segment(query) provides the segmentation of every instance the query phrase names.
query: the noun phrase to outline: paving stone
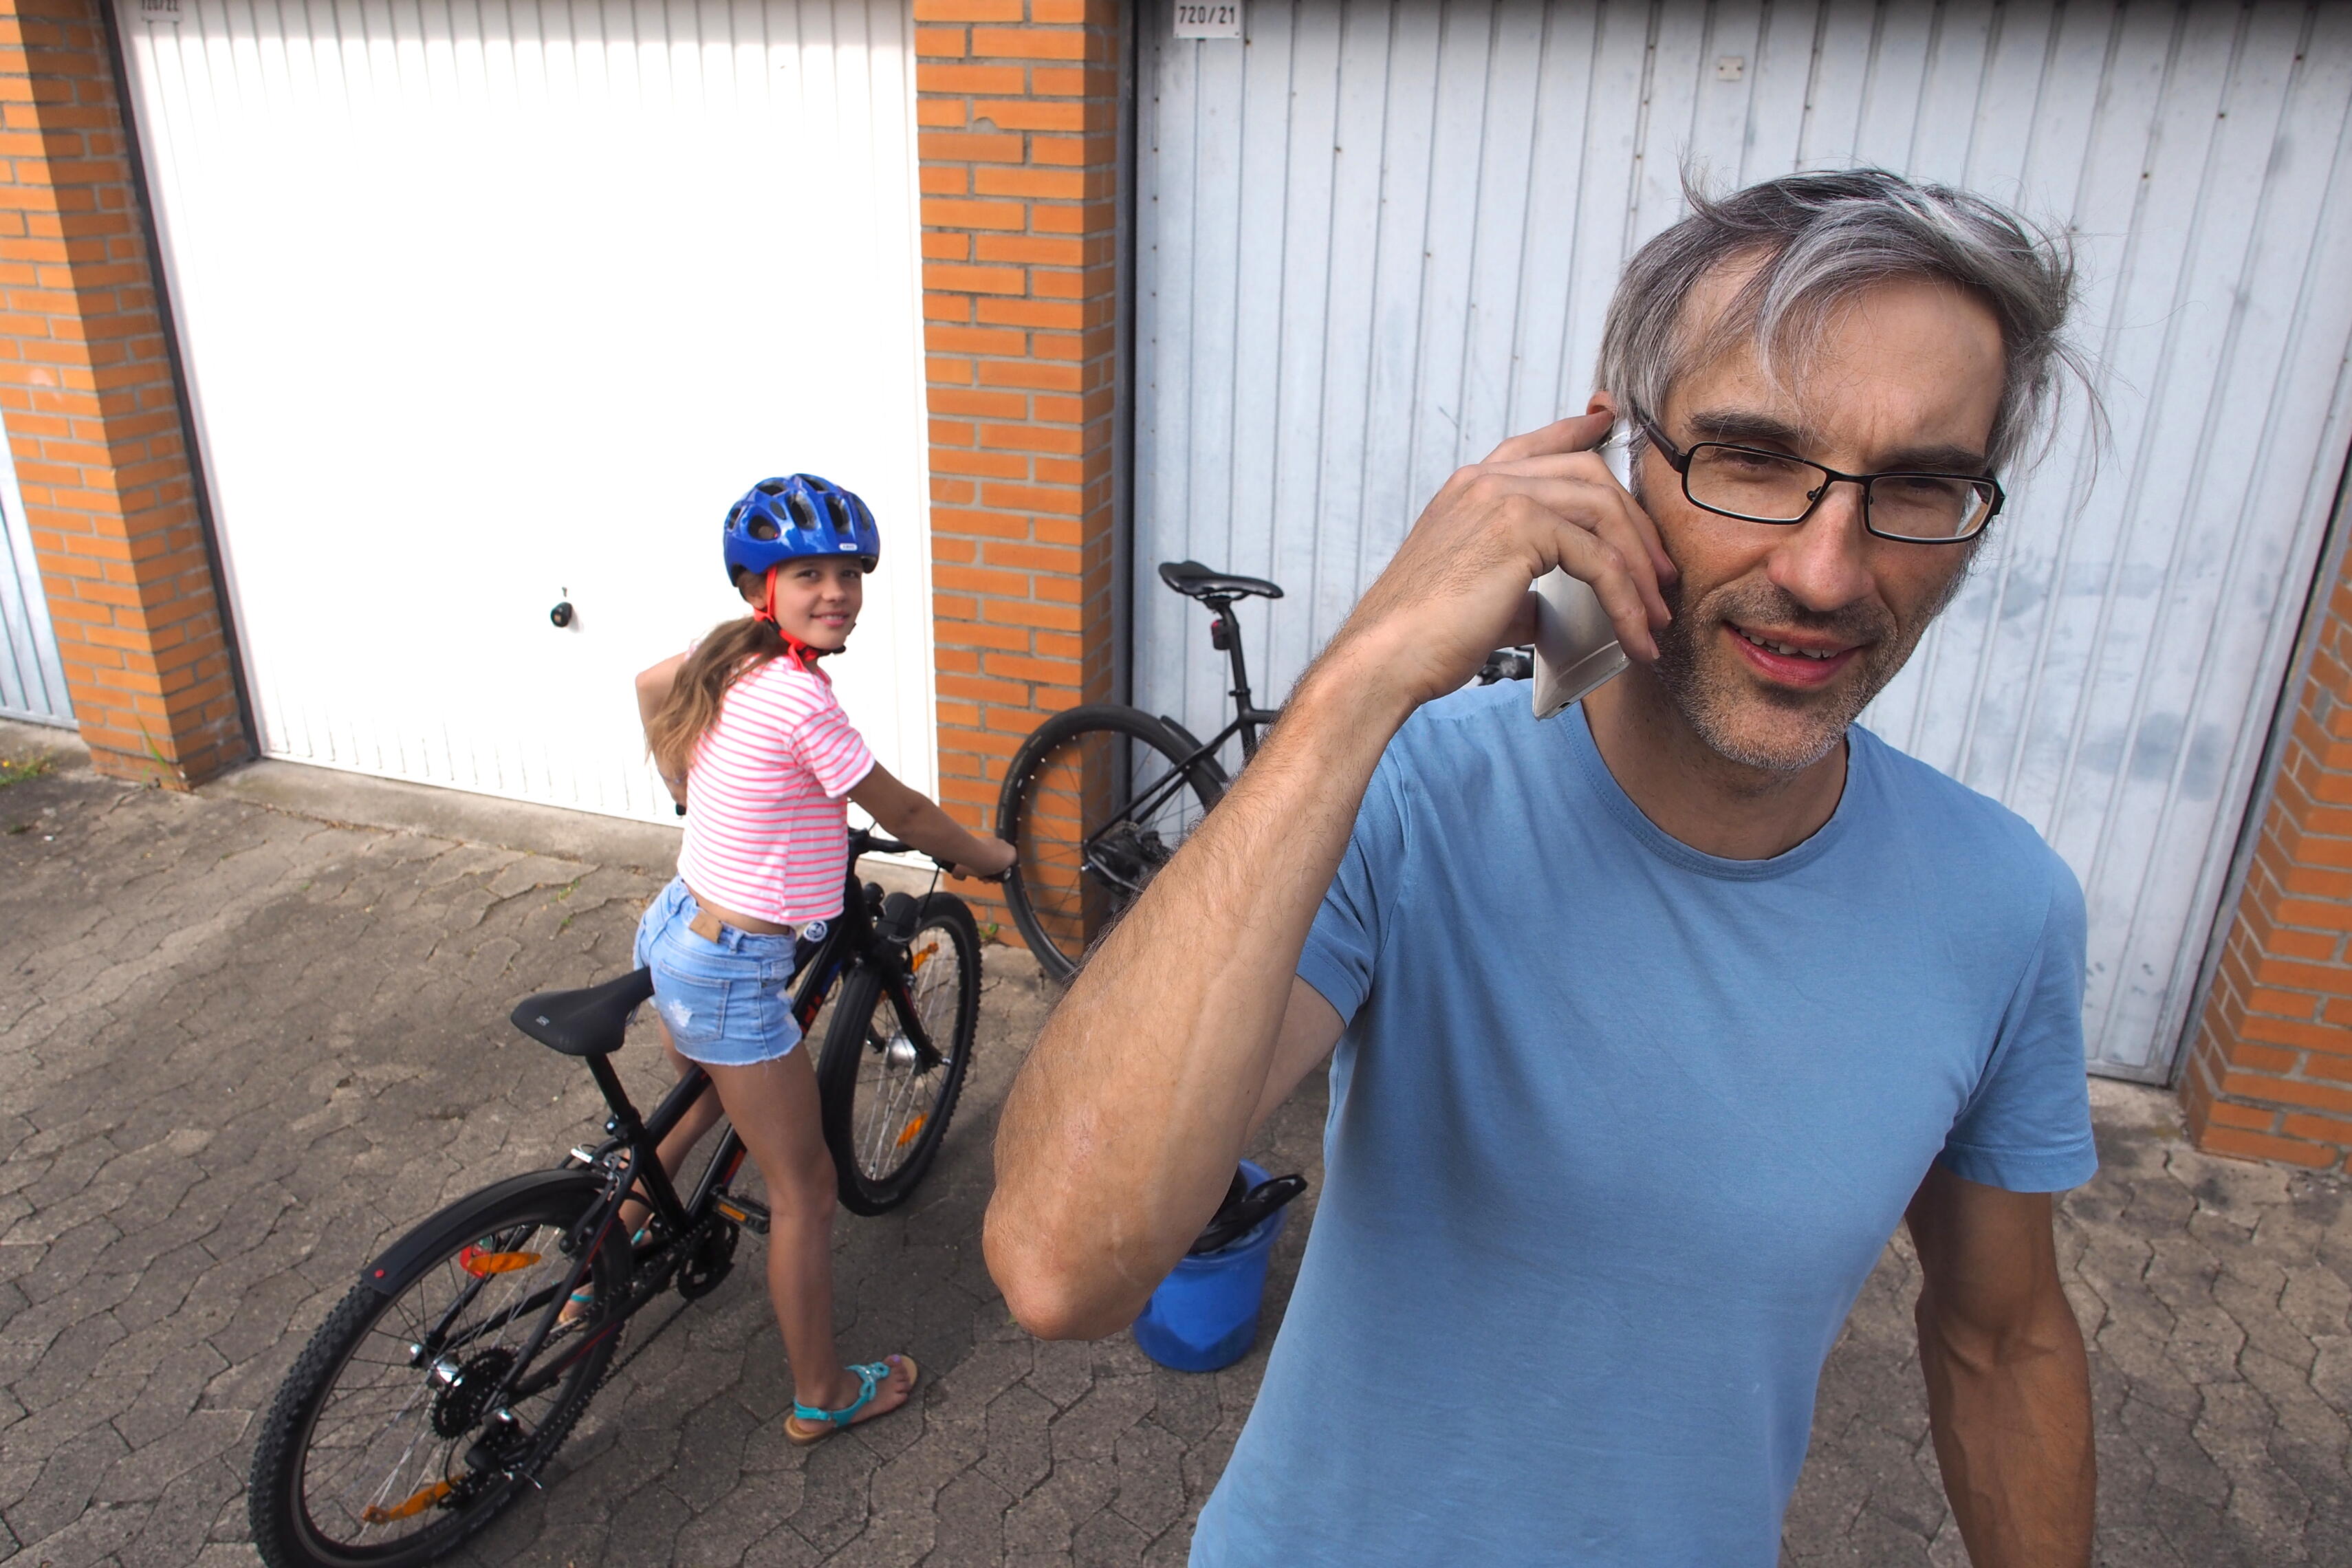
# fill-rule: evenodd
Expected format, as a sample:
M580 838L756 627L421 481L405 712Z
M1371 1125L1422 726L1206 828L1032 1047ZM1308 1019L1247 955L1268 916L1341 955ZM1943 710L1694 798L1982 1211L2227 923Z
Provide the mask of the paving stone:
M11 810L54 808L58 838L0 837L0 1560L249 1566L241 1483L260 1415L299 1346L373 1254L432 1208L492 1179L553 1162L602 1116L586 1076L510 1032L504 1013L527 990L589 983L625 964L635 917L659 879L644 872L408 834L328 825L231 800L130 789L69 768L9 789ZM750 1240L733 1278L661 1333L659 1307L635 1322L622 1363L544 1481L452 1560L482 1565L1178 1563L1255 1392L1312 1221L1311 1190L1275 1249L1262 1342L1232 1369L1198 1377L1154 1367L1123 1334L1094 1345L1038 1345L1009 1322L978 1247L995 1109L1052 995L1023 953L989 950L982 1047L943 1156L917 1201L881 1220L842 1219L835 1239L839 1332L856 1359L908 1350L927 1374L914 1409L802 1451L782 1436L792 1388ZM2352 1212L2343 1182L2198 1155L2158 1115L2102 1121L2103 1173L2061 1204L2058 1243L2068 1290L2089 1335L2102 1463L2101 1564L2352 1563ZM1867 1283L1822 1374L1811 1454L1784 1529L1784 1563L1965 1564L1928 1439L1910 1317L1918 1265L1898 1235ZM1318 1176L1323 1098L1314 1083L1268 1121L1267 1162ZM649 1051L615 1058L631 1092L650 1102L667 1074Z

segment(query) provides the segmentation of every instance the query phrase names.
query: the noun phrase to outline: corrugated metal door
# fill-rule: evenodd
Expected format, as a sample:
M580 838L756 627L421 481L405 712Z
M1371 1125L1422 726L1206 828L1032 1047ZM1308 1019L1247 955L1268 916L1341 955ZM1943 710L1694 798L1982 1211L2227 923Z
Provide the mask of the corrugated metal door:
M2015 500L1968 587L1866 721L1895 742L2020 811L2082 875L2092 910L2089 1049L2099 1070L2158 1079L2169 1068L2347 443L2344 361L2352 328L2352 203L2346 191L2352 7L2322 5L1774 4L1543 5L1539 0L1252 0L1246 43L1150 38L1144 79L1135 679L1139 701L1205 731L1221 722L1222 670L1193 613L1150 579L1153 562L1184 556L1282 582L1291 597L1247 608L1251 655L1278 695L1327 637L1444 476L1507 435L1583 407L1605 304L1625 257L1680 212L1677 166L1687 158L1720 188L1794 169L1867 163L1973 187L2075 228L2084 245L2089 342L2103 354L2115 441L2096 479L2079 416Z
M741 0L735 4L176 0L119 0L133 91L264 748L268 754L661 821L671 814L643 759L629 676L742 607L725 584L716 541L725 507L757 478L802 468L859 489L884 521L887 548L851 654L831 666L846 706L887 764L921 789L934 774L908 13L906 0ZM550 624L558 602L575 606L571 626Z
M74 721L25 516L6 435L0 429L0 717L70 727Z

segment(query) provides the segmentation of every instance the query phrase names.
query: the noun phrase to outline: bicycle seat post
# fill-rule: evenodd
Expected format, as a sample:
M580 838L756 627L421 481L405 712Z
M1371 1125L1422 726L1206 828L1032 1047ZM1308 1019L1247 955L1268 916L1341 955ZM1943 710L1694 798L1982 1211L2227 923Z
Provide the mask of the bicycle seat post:
M601 1055L585 1058L591 1072L612 1113L612 1130L614 1135L631 1142L640 1140L644 1132L644 1122L606 1057Z
M1234 598L1220 595L1203 596L1202 603L1213 612L1211 632L1213 647L1227 655L1233 683L1229 695L1234 699L1245 762L1255 753L1260 725L1272 723L1276 714L1255 707L1248 678L1242 636L1234 611Z

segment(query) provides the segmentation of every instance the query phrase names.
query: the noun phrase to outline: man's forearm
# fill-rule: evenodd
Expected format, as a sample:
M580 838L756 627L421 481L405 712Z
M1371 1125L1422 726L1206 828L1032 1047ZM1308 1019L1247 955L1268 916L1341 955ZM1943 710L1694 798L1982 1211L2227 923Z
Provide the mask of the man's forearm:
M1947 1493L1975 1568L2083 1568L2091 1562L2095 1476L2087 1366L2079 1329L2061 1294L2037 1315L2031 1328L2001 1344L1941 1321L1930 1299L1923 1298L1918 1315L1919 1344L1927 1389L1933 1438Z
M1369 777L1412 704L1374 691L1329 662L1309 673L1246 771L1089 960L1041 1036L1004 1109L997 1141L997 1186L984 1233L990 1267L1017 1317L1034 1331L1054 1335L1097 1335L1124 1325L1185 1249L1225 1188L1265 1086L1297 958L1346 845Z

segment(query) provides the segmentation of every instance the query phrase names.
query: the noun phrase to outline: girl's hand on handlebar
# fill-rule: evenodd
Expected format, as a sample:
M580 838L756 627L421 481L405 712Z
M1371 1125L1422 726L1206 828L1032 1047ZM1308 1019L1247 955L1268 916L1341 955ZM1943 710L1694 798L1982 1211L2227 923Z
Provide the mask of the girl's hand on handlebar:
M1015 847L1005 840L989 836L974 835L974 847L982 852L948 868L951 875L983 881L1001 882L1010 874L1017 856Z

